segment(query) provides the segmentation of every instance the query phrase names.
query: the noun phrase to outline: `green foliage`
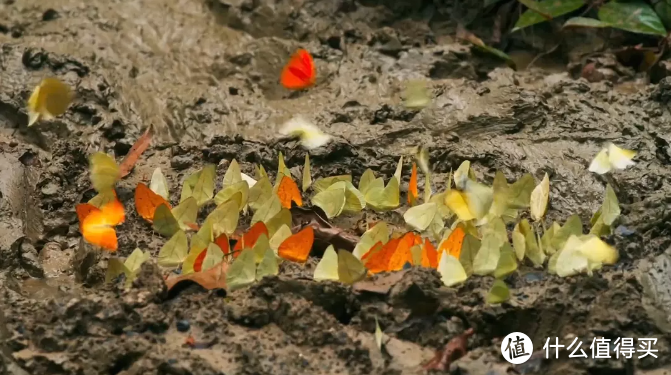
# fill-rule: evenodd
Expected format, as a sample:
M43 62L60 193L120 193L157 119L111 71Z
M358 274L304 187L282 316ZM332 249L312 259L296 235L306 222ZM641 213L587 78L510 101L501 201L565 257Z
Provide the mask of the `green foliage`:
M601 6L598 13L598 16L600 20L609 24L615 28L637 33L665 36L667 32L659 17L655 12L648 4L641 2L622 3L612 1Z
M519 1L527 6L531 9L526 10L519 19L512 30L513 32L529 26L549 20L542 14L548 15L552 18L558 17L576 10L582 7L584 4L583 0L547 0L535 3L533 7L529 7L530 1Z
M611 25L605 22L596 19L583 17L575 17L566 21L563 27L565 28L572 27L580 27L599 28L610 27Z
M667 34L665 26L671 27L671 0L661 0L656 2L654 9L646 3L638 1L630 2L623 2L611 1L600 6L598 13L598 19L583 17L575 17L566 21L563 27L584 27L597 28L612 27L635 33L664 36ZM512 30L513 32L566 14L579 9L584 5L584 0L548 0L537 2L526 0L517 0L529 8L520 17Z

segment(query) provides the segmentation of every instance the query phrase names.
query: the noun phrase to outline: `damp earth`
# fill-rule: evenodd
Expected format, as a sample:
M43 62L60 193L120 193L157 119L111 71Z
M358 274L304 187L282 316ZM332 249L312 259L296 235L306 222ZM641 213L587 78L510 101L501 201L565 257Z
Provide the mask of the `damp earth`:
M581 58L578 52L604 40L598 32L579 34L543 63L517 70L456 40L457 18L471 19L473 31L491 35L492 14L475 21L481 2L342 0L113 0L1 1L0 8L0 193L0 374L423 374L422 366L453 338L472 328L467 353L444 372L458 374L665 374L671 372L671 119L671 79L660 76L650 82L610 53ZM255 163L275 172L280 151L297 177L306 152L296 141L277 138L277 127L294 115L302 115L335 137L327 146L310 152L314 177L352 173L356 182L367 167L388 178L406 147L428 145L437 188L443 190L450 172L469 159L478 178L490 184L498 169L511 181L529 172L539 181L547 172L552 183L548 220L562 221L577 213L585 224L601 204L605 184L611 183L623 208L619 226L606 240L620 251L620 261L592 275L561 278L524 265L506 280L512 292L509 302L490 306L483 300L494 278L473 276L463 285L447 289L436 271L417 267L403 272L384 288L356 288L333 282L313 282L309 277L317 258L300 270L283 269L280 274L229 294L192 287L169 294L155 261L146 263L130 289L103 282L110 253L86 252L81 244L75 205L91 198L87 156L98 149L121 158L150 124L157 130L153 142L130 174L116 185L119 199L132 208L133 188L161 166L174 193L185 177L208 163L215 163L219 177L235 157L245 173L253 174ZM658 357L606 359L543 358L543 346L548 336L568 346L576 337L589 357L592 338L657 338ZM55 76L75 88L76 98L65 115L29 128L25 104L33 88L45 76ZM309 90L291 93L278 84L279 71L298 46L312 52L317 68L317 84ZM130 208L125 223L119 227L119 256L126 257L138 246L156 256L163 240ZM605 176L588 173L587 166L604 143L611 141L638 151L636 167ZM516 330L532 338L536 355L524 365L505 363L500 351L502 337ZM426 78L434 97L432 105L418 112L405 109L400 99L404 81ZM544 35L540 32L515 36L510 43L533 50ZM384 332L385 351L378 351L373 335L376 317ZM354 231L357 220L340 219L335 225ZM392 213L384 219L401 221L400 215ZM520 51L518 65L530 60ZM407 173L400 189L407 192Z

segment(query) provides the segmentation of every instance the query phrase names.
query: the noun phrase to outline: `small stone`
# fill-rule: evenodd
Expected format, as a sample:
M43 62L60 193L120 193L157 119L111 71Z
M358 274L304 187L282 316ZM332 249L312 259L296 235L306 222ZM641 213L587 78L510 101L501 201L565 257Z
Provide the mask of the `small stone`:
M59 193L59 185L53 182L49 182L44 186L41 189L42 194L45 196L53 196Z
M190 324L188 320L178 320L176 324L177 330L181 332L187 332L190 328Z
M50 8L51 9L48 9L43 13L42 18L43 21L48 21L53 20L59 17L59 13L55 10Z
M176 170L183 170L189 168L193 163L193 161L191 157L184 155L176 155L178 156L174 156L171 160L171 167Z

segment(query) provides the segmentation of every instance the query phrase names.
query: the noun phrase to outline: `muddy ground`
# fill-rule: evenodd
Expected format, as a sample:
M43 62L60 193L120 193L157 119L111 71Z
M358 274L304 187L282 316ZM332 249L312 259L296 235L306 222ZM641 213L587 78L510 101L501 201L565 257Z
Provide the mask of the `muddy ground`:
M471 29L489 38L494 15L479 16L480 2L460 4L445 1L303 0L94 0L4 1L0 5L0 198L0 373L14 374L421 374L423 364L455 335L474 327L469 354L451 366L452 374L662 374L671 373L671 251L671 113L671 81L645 85L640 76L605 53L593 59L602 74L591 83L566 72L567 64L582 69L575 52L603 41L601 34L581 34L544 67L515 72L490 56L479 54L453 40L458 17L476 21ZM305 115L337 139L311 154L314 177L350 172L357 179L367 167L389 178L404 146L429 145L438 188L443 189L449 171L469 158L479 178L490 183L497 168L512 181L528 171L539 180L547 172L552 180L548 220L563 220L576 212L586 224L600 204L606 182L614 186L623 209L621 227L607 240L619 249L621 262L594 275L562 279L525 266L506 280L512 291L511 301L499 306L486 306L483 298L493 279L474 277L458 288L444 288L436 272L418 268L407 272L387 293L361 292L338 283L317 282L285 273L224 297L220 291L206 292L194 287L169 296L156 265L146 265L131 291L103 283L108 254L88 254L81 245L74 205L92 198L86 155L98 149L122 157L149 123L157 128L157 136L132 173L118 184L118 195L127 208L127 221L118 228L120 257L139 247L157 254L162 242L132 209L133 190L139 180L147 183L155 166L164 168L175 200L184 177L207 163L217 163L219 180L233 156L248 174L258 162L269 171L276 171L279 150L298 177L305 151L294 141L276 141L276 127L295 114ZM558 337L566 345L579 336L587 354L593 337L655 337L660 358L596 360L576 359L532 360L518 367L508 366L499 353L500 338L515 330L528 334L540 352L547 337ZM76 88L77 99L64 116L28 129L25 102L39 79L53 74ZM307 92L289 93L278 84L278 75L289 54L299 45L313 52L318 70L318 85ZM586 166L607 140L638 151L636 167L604 177L589 173ZM399 101L403 80L428 77L436 98L432 106L419 112L405 110ZM509 39L512 46L538 47L543 28ZM388 339L384 356L376 349L373 338L376 316ZM187 336L194 336L200 348L184 346ZM335 223L344 227L356 220Z

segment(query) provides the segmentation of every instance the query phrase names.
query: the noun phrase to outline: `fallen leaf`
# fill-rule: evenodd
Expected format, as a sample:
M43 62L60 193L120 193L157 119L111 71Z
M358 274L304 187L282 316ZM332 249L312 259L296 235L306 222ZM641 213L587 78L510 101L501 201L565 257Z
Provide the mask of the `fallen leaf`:
M151 143L153 133L152 126L149 126L145 132L134 144L129 151L126 156L121 163L119 167L120 178L122 178L129 174L135 165L140 156L144 153Z
M395 272L380 276L372 280L365 280L354 283L351 289L356 292L368 292L378 294L388 294L392 287L398 283L403 277L407 271L403 270L401 271Z
M218 289L226 289L227 287L226 279L229 266L224 260L222 262L206 271L187 274L166 279L166 285L169 291L175 287L179 283L188 280L197 283L207 290Z

